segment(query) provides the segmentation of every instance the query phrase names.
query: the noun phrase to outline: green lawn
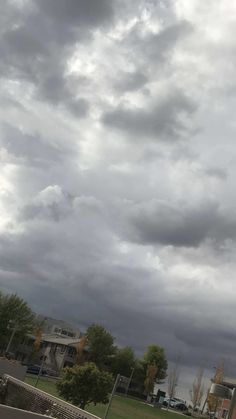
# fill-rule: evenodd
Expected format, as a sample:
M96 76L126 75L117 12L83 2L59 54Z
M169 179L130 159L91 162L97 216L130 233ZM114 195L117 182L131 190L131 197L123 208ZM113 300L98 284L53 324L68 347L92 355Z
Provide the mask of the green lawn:
M153 408L153 407L147 405L143 402L138 401L124 397L119 396L115 396L113 400L111 408L109 412L108 419L175 419L180 419L184 417L176 413ZM44 377L39 379L38 388L53 395L58 397L58 395L55 384L56 380ZM103 419L106 408L106 406L100 404L96 406L92 405L86 407L86 410L96 415ZM29 384L34 385L36 380L36 376L32 376L28 375L25 381Z
M40 379L38 383L37 388L46 392L54 396L59 397L56 387L56 380L51 378L42 377L42 379L40 376ZM35 375L30 375L30 374L26 376L25 382L33 386L35 385L37 378L37 376Z

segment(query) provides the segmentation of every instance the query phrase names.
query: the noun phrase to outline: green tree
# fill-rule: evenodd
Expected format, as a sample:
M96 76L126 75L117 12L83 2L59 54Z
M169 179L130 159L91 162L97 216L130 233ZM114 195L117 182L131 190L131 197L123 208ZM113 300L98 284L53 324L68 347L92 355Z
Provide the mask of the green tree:
M155 380L157 381L162 380L166 377L166 373L168 365L166 357L164 348L158 345L148 345L148 349L147 351L144 355L143 360L144 365L146 368L146 370L149 365L154 365L158 368L157 369Z
M116 351L112 359L111 364L111 370L114 376L118 374L120 374L127 377L130 376L131 372L135 365L135 358L133 349L130 347L123 347L125 348L120 348L116 349Z
M1 291L0 293L0 351L4 352L13 330L15 330L15 338L19 338L25 335L33 330L34 325L35 317L32 311L26 302L21 298L15 294L9 295L4 295Z
M103 368L109 361L110 357L114 354L115 350L114 343L114 339L112 335L102 326L97 324L93 324L87 329L86 334L88 341L88 358L90 362L94 362L99 368Z
M65 368L62 372L61 376L57 383L57 387L60 395L70 402L84 409L87 404L92 403L96 404L99 403L108 403L108 396L112 389L113 383L113 376L107 372L99 370L97 366L93 363L86 363L82 365L76 365L71 368Z

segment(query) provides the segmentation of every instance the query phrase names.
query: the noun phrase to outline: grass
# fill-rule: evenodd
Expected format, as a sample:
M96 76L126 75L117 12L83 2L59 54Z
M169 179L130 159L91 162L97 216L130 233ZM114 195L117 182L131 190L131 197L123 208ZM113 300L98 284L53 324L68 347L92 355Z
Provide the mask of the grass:
M143 402L124 397L119 396L115 396L112 402L111 408L109 412L108 419L181 419L180 415L171 411L167 411L154 408L148 405ZM41 377L38 383L38 388L54 396L59 397L56 387L56 380L51 378ZM86 409L87 411L96 415L101 418L103 418L106 410L106 406L101 404L95 405L97 406L91 405L87 406ZM37 377L28 374L25 381L29 384L34 385Z
M37 388L46 392L56 397L59 397L56 386L56 380L52 378L40 377L37 387ZM25 382L33 386L35 385L37 378L37 376L35 375L28 374L26 377Z

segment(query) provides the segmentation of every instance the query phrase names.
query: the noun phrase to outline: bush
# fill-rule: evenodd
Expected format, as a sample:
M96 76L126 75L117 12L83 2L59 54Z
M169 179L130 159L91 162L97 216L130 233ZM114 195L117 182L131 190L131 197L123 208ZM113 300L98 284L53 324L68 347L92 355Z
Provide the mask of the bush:
M99 370L97 366L93 363L87 363L83 365L76 365L71 368L66 368L62 371L62 375L57 383L57 387L60 395L69 401L83 409L87 404L92 403L96 404L99 403L108 403L108 396L112 389L113 383L112 375L104 371Z

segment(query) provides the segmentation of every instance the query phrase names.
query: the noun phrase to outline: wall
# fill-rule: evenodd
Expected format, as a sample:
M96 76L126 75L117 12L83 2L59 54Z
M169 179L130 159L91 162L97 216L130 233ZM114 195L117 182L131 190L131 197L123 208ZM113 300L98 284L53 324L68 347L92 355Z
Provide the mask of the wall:
M6 374L18 379L24 381L26 373L27 367L21 365L20 363L16 362L10 361L4 358L3 358L1 359L0 360L0 377Z

